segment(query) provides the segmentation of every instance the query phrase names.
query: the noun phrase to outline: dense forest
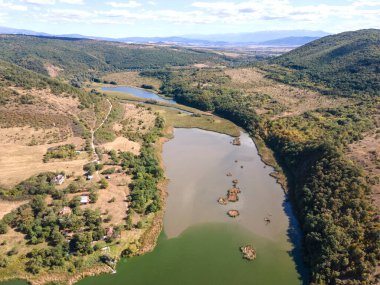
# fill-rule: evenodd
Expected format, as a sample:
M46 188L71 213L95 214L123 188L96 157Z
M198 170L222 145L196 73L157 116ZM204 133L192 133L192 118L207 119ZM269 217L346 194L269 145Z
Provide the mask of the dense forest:
M353 94L362 91L362 99L353 101L349 105L332 108L321 108L299 115L273 119L257 114L254 107L254 99L247 96L240 90L231 88L229 77L215 70L204 71L195 69L181 72L170 70L143 72L144 76L154 76L162 80L161 92L167 96L173 96L177 102L193 106L206 111L210 111L229 119L246 129L253 136L264 140L276 155L278 162L287 173L289 185L289 194L299 219L303 231L304 259L311 271L311 284L370 284L371 275L380 258L379 229L379 222L370 200L370 186L360 169L344 157L342 151L347 144L361 139L363 132L373 129L376 125L375 116L378 112L379 101L372 91L378 82L372 81L379 75L369 67L368 72L364 74L369 80L358 77L357 85L361 81L362 86L342 85L342 92L333 95L344 96L349 90ZM307 47L318 46L318 50L325 50L323 43L332 39L328 38L309 44L306 48L310 54L300 61L307 65L307 58L319 58L320 53L316 54ZM307 69L309 73L322 78L318 83L328 85L331 80L330 73L320 72L316 69ZM341 49L349 49L349 44L339 39L347 36L343 34L334 39L336 45L341 45ZM347 59L343 53L339 61L344 62L361 61L350 54ZM346 76L342 70L335 70L334 74L337 82ZM368 31L364 31L356 36L367 42ZM364 56L376 58L376 48ZM305 79L293 79L292 83L301 85ZM288 55L298 57L302 49L292 52ZM363 50L357 49L355 55L364 54ZM276 69L271 68L272 77ZM312 87L313 81L307 81ZM340 88L340 84L333 87ZM284 60L285 56L278 61Z
M228 62L227 58L212 52L190 49L174 47L166 47L142 45L129 45L121 43L97 41L80 39L40 37L13 35L0 35L0 58L25 68L48 76L49 67L53 68L62 78L73 80L73 82L79 82L93 78L104 72L114 72L124 70L139 70L161 68L167 66L185 66L203 62L212 62L217 63Z
M306 84L312 87L318 88L328 94L341 94L347 96L352 96L356 94L363 94L380 95L380 30L363 30L352 32L347 32L322 38L305 45L270 61L273 64L277 64L289 69L282 69L275 66L267 67L269 70L274 69L272 77L287 83Z

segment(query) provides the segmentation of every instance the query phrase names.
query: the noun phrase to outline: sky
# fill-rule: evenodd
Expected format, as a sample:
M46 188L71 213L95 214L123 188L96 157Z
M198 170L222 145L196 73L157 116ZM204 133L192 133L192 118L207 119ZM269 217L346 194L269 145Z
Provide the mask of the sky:
M369 28L380 28L380 0L324 0L320 1L304 0L257 0L249 1L177 0L170 1L154 0L101 1L97 0L0 0L0 26L38 31L54 34L80 34L89 36L118 37L145 36L166 36L196 34L214 34L251 32L267 30L291 30L295 29L320 30L332 33Z

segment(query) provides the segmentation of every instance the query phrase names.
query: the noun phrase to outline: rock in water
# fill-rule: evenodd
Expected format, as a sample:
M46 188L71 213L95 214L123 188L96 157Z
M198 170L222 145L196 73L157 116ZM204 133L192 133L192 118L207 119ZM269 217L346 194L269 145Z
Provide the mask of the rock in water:
M242 246L240 249L243 254L243 258L248 259L246 260L252 261L256 259L256 252L252 245L245 245L247 246Z
M218 199L218 203L222 205L227 205L228 201L227 198L223 197L221 197Z
M239 216L240 214L238 210L230 210L227 212L228 216L229 216L233 218L235 218Z

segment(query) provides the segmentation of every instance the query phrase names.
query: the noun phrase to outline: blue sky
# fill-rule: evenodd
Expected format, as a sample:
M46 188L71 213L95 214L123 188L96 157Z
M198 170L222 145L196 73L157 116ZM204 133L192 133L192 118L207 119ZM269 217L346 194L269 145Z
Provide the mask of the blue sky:
M322 30L333 33L364 28L380 28L380 0L325 0L321 1L303 0L248 0L244 1L180 0L169 1L157 0L130 0L126 1L116 0L105 1L95 0L0 0L0 26L27 29L55 34L79 34L95 36L117 37L138 36L162 36L192 34L209 34L251 32L265 30L286 30L297 29Z

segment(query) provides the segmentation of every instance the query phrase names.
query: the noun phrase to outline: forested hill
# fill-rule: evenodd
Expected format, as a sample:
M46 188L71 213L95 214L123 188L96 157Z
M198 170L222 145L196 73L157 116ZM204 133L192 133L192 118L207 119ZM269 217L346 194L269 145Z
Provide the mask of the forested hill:
M80 81L82 77L86 78L98 73L125 70L139 70L161 68L168 66L185 66L200 63L208 63L206 62L218 63L226 61L225 57L212 52L174 47L169 47L146 45L138 45L82 39L40 37L17 35L0 35L0 58L30 70L46 75L63 77L67 79L77 78Z
M365 93L373 95L380 95L380 30L374 29L368 29L351 32L347 32L322 38L305 45L277 58L272 60L271 63L278 64L291 69L291 72L280 72L274 75L278 79L289 82L311 81L315 84L327 85L330 88L327 93L341 94L346 96L350 96L354 93L361 94Z

